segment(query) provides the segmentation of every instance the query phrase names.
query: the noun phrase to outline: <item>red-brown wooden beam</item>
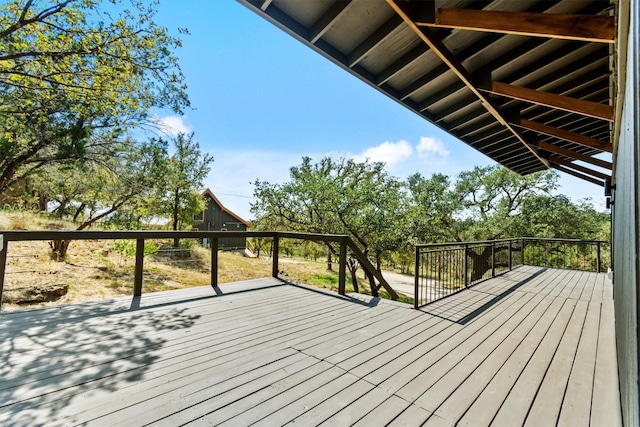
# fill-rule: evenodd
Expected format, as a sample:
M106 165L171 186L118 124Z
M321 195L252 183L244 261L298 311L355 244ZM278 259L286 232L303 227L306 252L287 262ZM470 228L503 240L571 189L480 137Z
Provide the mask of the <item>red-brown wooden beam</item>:
M596 171L580 165L572 163L571 161L566 160L554 155L549 156L549 161L553 164L557 164L565 166L585 174L593 176L597 178L603 179L610 179L611 175Z
M546 165L535 149L531 148L517 129L507 121L499 109L488 96L476 87L470 74L448 49L441 40L437 37L427 28L419 28L414 21L412 6L405 0L385 0L412 30L457 76L480 100L483 105L497 121L511 131L512 134L516 136L533 155Z
M601 140L589 137L573 132L557 128L540 123L524 119L520 119L518 123L523 128L541 133L550 136L554 137L586 147L591 148L610 153L612 153L612 144Z
M419 26L426 26L501 33L528 36L564 39L592 42L614 43L615 37L615 19L610 16L538 13L459 9L440 9L436 10L434 22L415 22Z
M550 107L590 117L609 121L613 121L614 117L613 107L612 106L550 93L494 81L491 84L490 92L496 94L516 99Z
M598 179L587 175L582 174L569 168L556 164L552 164L553 168L571 175L581 179L592 183L602 187L604 186L604 181Z
M612 170L612 163L570 150L540 141L539 141L537 145L539 149L547 151L551 153L557 154L574 159L579 160L607 169Z

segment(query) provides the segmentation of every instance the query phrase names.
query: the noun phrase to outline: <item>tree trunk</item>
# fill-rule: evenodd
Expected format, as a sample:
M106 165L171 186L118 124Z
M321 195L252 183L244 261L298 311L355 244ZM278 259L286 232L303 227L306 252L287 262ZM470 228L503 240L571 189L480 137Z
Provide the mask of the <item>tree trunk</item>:
M490 261L491 250L491 246L485 246L481 253L477 253L472 249L467 249L467 256L471 262L471 275L470 280L473 281L480 280L487 271L491 269Z
M378 288L378 287L375 282L375 278L373 274L369 272L367 272L367 278L368 278L372 296L377 297L379 297Z
M330 248L329 247L327 254L327 269L328 271L332 271L332 253Z
M84 210L86 206L83 202L77 209L73 217L73 222L76 223L79 216Z
M52 255L51 253L52 258L56 261L64 261L66 257L67 253L71 240L54 240L48 243L52 250Z
M356 275L356 271L350 269L350 271L352 282L354 288L354 292L359 293L358 281Z

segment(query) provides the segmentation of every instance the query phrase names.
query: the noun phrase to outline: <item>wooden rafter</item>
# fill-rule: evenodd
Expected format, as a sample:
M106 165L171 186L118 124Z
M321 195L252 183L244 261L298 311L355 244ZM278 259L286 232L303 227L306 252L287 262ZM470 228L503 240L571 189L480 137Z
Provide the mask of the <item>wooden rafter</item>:
M589 137L576 133L557 128L537 122L524 119L520 119L518 125L526 129L534 131L583 146L610 153L612 153L612 144L601 140Z
M419 28L414 21L412 15L411 7L406 0L385 0L423 42L427 44L430 48L480 100L483 105L495 118L499 123L509 129L533 155L541 161L546 167L546 163L541 159L536 150L529 146L523 137L517 129L506 121L499 109L488 96L476 87L470 74L464 67L448 49L440 39L433 34L429 28Z
M335 2L318 20L310 29L310 42L313 44L317 42L331 27L337 20L347 12L349 7L353 3L349 1L341 0Z
M596 171L580 165L572 163L571 161L566 160L554 155L549 156L549 161L552 163L562 165L571 168L575 170L604 180L605 179L611 178L611 176L601 172Z
M263 11L265 11L269 6L272 2L272 0L264 0L264 1L260 8Z
M579 160L607 169L612 170L612 163L583 154L540 141L537 145L539 149L547 151L551 153L557 154L577 160Z
M598 179L591 176L580 173L572 169L556 164L551 164L553 168L586 181L590 182L599 186L604 186L604 181Z
M494 81L491 84L490 92L496 94L516 99L550 107L590 117L609 121L613 121L614 115L612 106L550 93Z
M556 38L592 42L614 43L615 37L615 21L613 17L584 15L536 13L524 12L512 12L481 10L457 9L440 9L436 10L434 22L415 22L419 26L423 26L460 29L540 37Z
M403 20L397 16L393 16L378 29L351 52L348 56L348 66L353 67L365 57L373 49L392 36L394 30L402 24Z

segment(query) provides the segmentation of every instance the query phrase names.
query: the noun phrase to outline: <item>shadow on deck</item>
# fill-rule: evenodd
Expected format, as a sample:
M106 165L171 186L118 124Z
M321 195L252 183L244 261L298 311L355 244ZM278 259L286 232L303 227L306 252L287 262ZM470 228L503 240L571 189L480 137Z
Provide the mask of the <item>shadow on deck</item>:
M532 267L522 267L416 311L400 303L359 295L342 296L274 279L267 279L163 293L0 315L1 358L0 425L119 425L174 425L186 423L244 425L320 424L349 425L525 425L620 425L620 414L613 323L611 285L603 274Z

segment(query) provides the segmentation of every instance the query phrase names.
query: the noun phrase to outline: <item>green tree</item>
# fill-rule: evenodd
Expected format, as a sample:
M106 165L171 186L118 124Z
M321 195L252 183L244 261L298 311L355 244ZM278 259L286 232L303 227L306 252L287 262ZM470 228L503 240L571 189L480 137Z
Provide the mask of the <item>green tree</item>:
M428 179L417 173L407 177L407 186L409 190L409 203L410 207L405 218L405 222L407 241L413 251L413 244L456 241L460 240L461 228L455 216L463 209L461 196L453 189L450 178L442 174L434 174Z
M68 179L68 166L51 165L41 171L39 178L40 185L47 186L46 191L58 199L58 217L70 217L78 223L77 230L82 230L88 228L98 221L107 218L124 208L132 208L145 202L146 198L154 191L158 176L164 174L165 147L154 142L146 143L136 143L129 141L124 143L117 158L112 158L104 162L86 161L76 165L73 171L73 180ZM50 243L55 258L64 260L71 240L57 240Z
M516 236L555 238L586 239L590 240L597 239L608 241L610 236L610 214L606 212L600 212L593 208L589 200L584 200L574 204L566 195L532 195L523 200L519 222Z
M259 222L266 222L280 229L314 233L347 234L358 244L365 255L372 257L379 268L382 253L400 247L403 238L398 219L402 217L401 182L387 174L382 163L359 163L352 160L324 158L315 164L306 156L301 165L290 169L290 182L282 184L272 184L256 180L254 195L257 200L250 208ZM354 288L359 289L356 275L359 265L354 258L350 258L348 264ZM330 253L337 255L337 249L329 245ZM373 277L369 281L373 286Z
M164 178L157 183L157 194L158 214L167 215L172 219L172 230L181 230L184 225L192 222L194 214L203 210L204 202L198 190L202 187L204 181L210 170L210 166L214 159L210 154L201 153L198 142L194 140L193 133L189 134L180 133L173 141L175 151L167 160ZM174 246L178 247L179 239L174 239ZM165 145L165 141L161 139L157 141Z
M461 240L488 240L511 237L516 234L517 222L521 214L522 203L528 197L536 195L548 194L557 188L557 173L551 170L523 176L517 174L506 168L497 166L477 167L470 171L461 172L456 181L455 191L461 201L463 210L457 215L464 229Z
M96 156L113 155L118 146L112 144L129 129L149 122L148 112L151 107L170 108L177 112L189 105L184 79L172 50L180 45L180 40L153 22L157 2L145 3L133 0L127 9L124 1L113 0L120 12L114 16L109 10L116 9L111 5L105 8L99 0L61 0L52 2L37 0L10 0L0 6L0 193L17 180L29 176L48 164L78 159L98 160Z

